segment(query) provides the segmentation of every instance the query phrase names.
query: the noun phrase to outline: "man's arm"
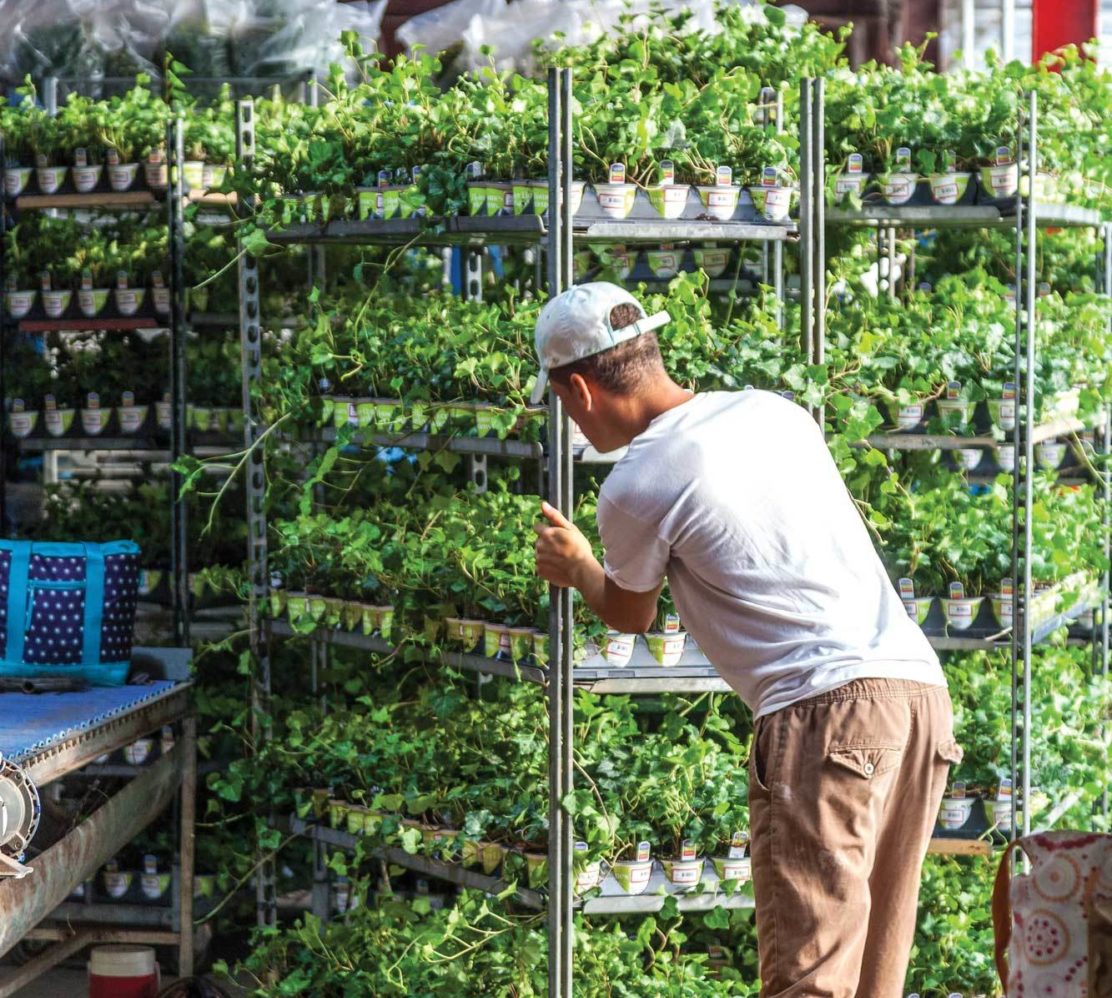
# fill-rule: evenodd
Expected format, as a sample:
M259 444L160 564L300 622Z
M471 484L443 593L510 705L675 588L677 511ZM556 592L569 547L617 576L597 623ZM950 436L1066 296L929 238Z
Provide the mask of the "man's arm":
M589 542L578 528L547 502L542 502L542 512L548 522L534 525L538 535L535 547L538 574L556 586L577 588L592 611L610 627L624 633L641 633L650 630L656 615L657 604L662 584L650 591L639 592L623 589L605 574L603 567L594 556Z

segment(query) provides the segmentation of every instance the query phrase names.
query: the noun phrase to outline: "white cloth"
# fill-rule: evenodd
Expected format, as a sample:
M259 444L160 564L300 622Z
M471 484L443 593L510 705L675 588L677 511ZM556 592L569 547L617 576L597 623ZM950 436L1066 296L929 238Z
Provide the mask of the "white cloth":
M666 577L682 623L718 671L759 717L859 678L891 678L946 685L938 659L916 622L910 619L878 556L815 421L800 406L768 391L702 393L655 418L617 463L599 491L598 518L607 575L623 589L642 592L654 589Z

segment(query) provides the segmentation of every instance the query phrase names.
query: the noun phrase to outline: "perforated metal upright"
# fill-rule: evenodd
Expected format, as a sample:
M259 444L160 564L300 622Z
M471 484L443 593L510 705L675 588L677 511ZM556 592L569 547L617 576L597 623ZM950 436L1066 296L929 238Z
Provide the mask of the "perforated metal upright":
M574 711L573 667L574 635L573 590L552 586L550 600L549 753L549 973L548 990L550 998L569 998L572 994L574 892L572 823L561 803L573 788L573 733ZM572 158L572 76L570 68L549 70L549 187L548 280L550 297L572 285L573 256L571 202ZM554 392L550 392L548 481L549 501L570 519L574 510L574 473L569 420Z
M269 646L269 620L259 611L269 596L267 544L265 450L259 440L264 430L254 404L254 391L260 383L262 358L262 334L259 300L258 261L240 246L238 269L240 335L242 366L242 403L244 415L244 445L247 456L246 504L249 582L248 619L250 646L254 667L252 682L252 736L256 747L266 741L270 731L269 715L271 690ZM274 925L277 913L274 862L266 859L258 868L256 886L257 917L260 924ZM246 99L237 102L237 161L242 169L250 170L255 148L254 101Z

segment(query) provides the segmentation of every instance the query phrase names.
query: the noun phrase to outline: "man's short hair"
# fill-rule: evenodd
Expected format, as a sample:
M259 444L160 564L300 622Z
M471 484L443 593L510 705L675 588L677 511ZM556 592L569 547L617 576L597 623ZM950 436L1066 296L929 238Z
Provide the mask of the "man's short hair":
M605 390L622 395L632 394L664 366L656 333L650 330L605 351L550 370L549 379L565 387L574 373L594 382ZM616 330L632 324L642 318L640 310L632 304L622 302L610 311L610 326Z

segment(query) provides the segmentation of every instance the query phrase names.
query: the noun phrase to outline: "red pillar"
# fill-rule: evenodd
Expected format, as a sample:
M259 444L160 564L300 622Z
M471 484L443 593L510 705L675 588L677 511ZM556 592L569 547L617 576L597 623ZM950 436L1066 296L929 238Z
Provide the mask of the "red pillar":
M1081 45L1098 36L1099 0L1032 0L1032 62L1036 62L1045 54L1071 44Z

